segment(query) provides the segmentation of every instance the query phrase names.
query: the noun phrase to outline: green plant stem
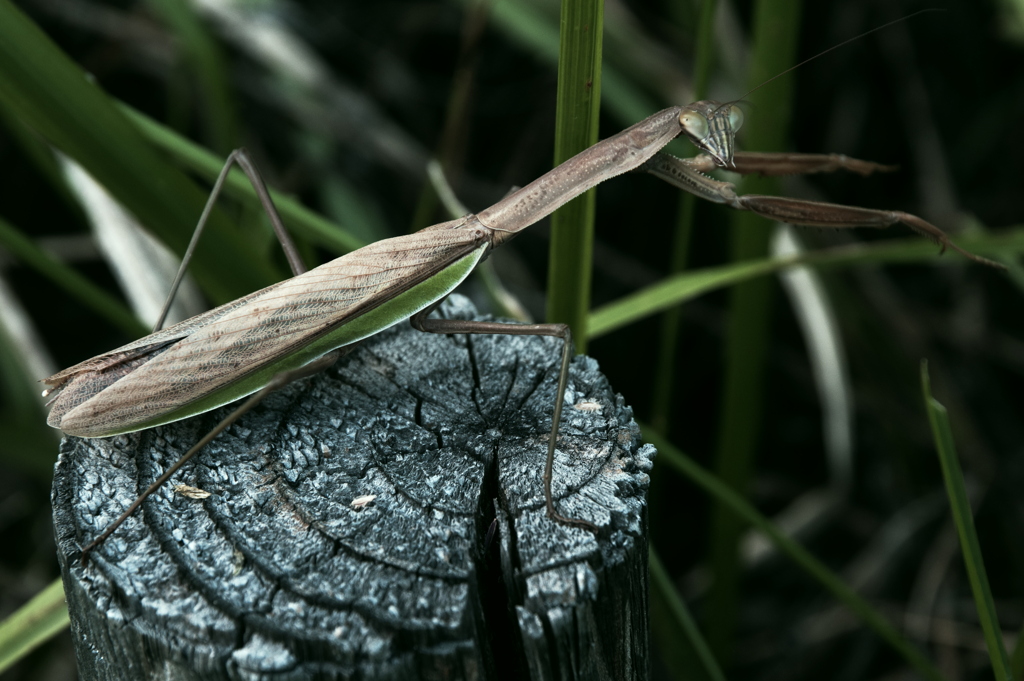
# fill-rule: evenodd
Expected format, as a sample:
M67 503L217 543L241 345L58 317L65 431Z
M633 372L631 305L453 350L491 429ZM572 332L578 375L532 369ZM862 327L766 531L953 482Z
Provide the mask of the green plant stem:
M764 363L768 348L774 281L759 280L736 286L731 295L725 350L725 373L715 466L718 476L739 493L744 495L751 475L761 423ZM719 659L728 659L737 620L740 578L737 545L744 523L718 503L712 510L709 556L714 581L708 599L708 612L716 613L708 627L709 640ZM749 87L753 88L795 62L801 4L799 0L758 0L754 13L754 37ZM767 152L782 151L789 121L791 79L785 77L751 95L751 105L757 113L747 127L746 145ZM734 217L732 259L737 262L766 256L770 234L764 220L750 213L740 213ZM766 178L751 178L743 183L743 193L774 194L774 183Z
M680 597L668 573L653 547L648 550L652 583L652 610L662 607L668 610L674 623L685 641L674 640L671 645L662 646L666 651L674 650L690 668L684 670L679 668L678 678L693 678L699 674L699 678L706 678L712 681L725 681L725 677L720 666L709 648L685 602ZM679 649L688 644L688 650L684 652Z
M181 56L187 64L201 94L201 109L205 115L204 121L210 145L219 155L227 156L237 145L237 119L223 55L219 44L210 34L205 24L196 13L195 4L181 0L149 0L148 5L164 22L176 38Z
M1013 681L1009 656L1006 651L982 555L964 479L956 451L947 409L931 395L927 361L923 359L920 370L922 391L940 462L953 517L959 538L966 569L995 677L999 681Z
M5 0L0 0L0 106L66 155L77 161L124 206L174 251L183 253L207 197L185 175L165 162L117 108L112 100L21 11ZM226 302L280 279L282 273L251 241L231 228L224 216L215 211L193 263L192 272L213 303ZM223 253L232 253L234 257L225 261Z
M61 579L58 578L21 608L0 623L0 673L1 673L41 644L64 629L69 625L69 616L65 601Z
M786 535L727 483L685 455L655 431L642 425L645 438L659 450L658 461L666 464L701 488L725 510L741 519L743 524L755 527L783 554L787 556L812 578L818 582L889 645L924 678L933 681L943 681L943 677L936 667L913 645L909 642L874 608L839 577L798 543Z
M142 324L126 306L91 281L79 274L73 269L56 260L0 217L0 243L22 262L44 276L107 320L130 337L145 335L150 330Z
M922 239L915 237L902 240L891 240L805 252L796 257L768 258L723 265L680 273L594 310L588 322L588 333L592 340L686 301L715 290L774 273L795 265L810 265L818 268L845 267L861 264L932 262L959 266L955 256L947 256L937 261L935 247ZM973 252L1007 258L1024 254L1024 227L1016 226L1002 230L998 234L967 236L957 239L959 243Z
M599 0L563 0L562 5L558 78L554 165L560 164L597 142L600 98L600 73L603 24L603 2ZM586 347L586 323L590 300L591 270L595 200L593 189L566 204L553 214L548 284L547 317L549 321L567 323L573 329L577 351L584 352Z
M671 401L675 380L675 358L678 350L679 328L682 309L675 307L665 312L662 317L653 393L652 426L667 434L670 425ZM715 0L704 0L701 7L701 14L697 34L693 97L695 101L705 98L713 58L714 18L717 4ZM687 192L681 196L672 246L672 253L669 271L673 275L683 270L687 263L697 199L695 195Z
M1012 678L1017 679L1024 678L1024 625L1018 632L1017 638L1010 662Z

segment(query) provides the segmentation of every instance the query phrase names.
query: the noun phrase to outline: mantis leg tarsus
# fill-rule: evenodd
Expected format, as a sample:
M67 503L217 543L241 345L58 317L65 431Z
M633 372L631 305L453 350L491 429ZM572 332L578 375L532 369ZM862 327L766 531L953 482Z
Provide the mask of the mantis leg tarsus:
M738 174L756 174L764 176L779 176L836 172L842 170L866 176L879 172L895 172L899 166L881 164L834 153L824 154L777 152L737 152L733 154L733 164L727 169ZM709 173L720 168L713 158L705 153L684 160L660 151L648 161L644 170L655 171L652 166L680 164L691 170L701 173Z
M564 395L567 388L570 362L574 354L574 345L569 325L558 323L515 324L504 322L427 318L429 314L441 301L411 317L411 325L419 331L438 334L480 334L553 336L562 339L563 345L558 384L556 390L552 423L543 478L546 512L552 520L568 526L579 527L595 534L600 533L600 528L592 522L563 515L556 509L552 491L553 469L559 427L564 401Z
M799 225L838 228L886 228L897 223L901 223L940 246L941 252L951 249L976 262L1000 269L1004 269L1003 265L974 254L956 245L944 231L919 217L905 212L880 210L783 197L760 195L743 195L738 197L732 207L742 210L749 210L769 219Z
M763 176L780 176L802 174L829 173L843 170L865 176L880 172L892 172L898 170L898 166L881 164L850 157L842 154L778 153L736 152L733 159L734 165L729 170L742 174L759 174Z

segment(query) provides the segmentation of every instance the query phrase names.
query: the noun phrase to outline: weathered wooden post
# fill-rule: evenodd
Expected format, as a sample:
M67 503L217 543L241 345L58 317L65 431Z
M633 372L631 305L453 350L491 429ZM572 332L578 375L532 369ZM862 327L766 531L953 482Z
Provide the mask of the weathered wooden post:
M326 373L283 389L221 436L81 565L79 548L95 536L154 478L221 417L217 413L145 432L101 440L65 439L53 491L57 540L82 679L645 679L648 669L646 494L653 447L640 445L638 426L590 358L575 359L562 423L554 488L561 512L594 521L603 528L599 536L551 522L545 515L541 477L557 376L558 340L538 337L445 336L417 333L404 324L371 340ZM446 315L471 316L476 313L464 298L444 306Z

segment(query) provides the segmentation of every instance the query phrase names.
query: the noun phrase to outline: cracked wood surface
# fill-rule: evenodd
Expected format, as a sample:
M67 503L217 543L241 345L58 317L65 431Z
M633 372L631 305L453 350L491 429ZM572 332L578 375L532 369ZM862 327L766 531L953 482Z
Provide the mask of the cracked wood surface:
M370 340L326 373L286 387L214 441L89 558L85 568L78 563L79 548L97 534L143 488L220 418L221 411L140 433L100 440L64 439L54 484L55 527L82 679L532 678L639 679L648 677L646 495L653 448L642 445L630 412L588 357L574 359L555 468L555 501L563 513L591 520L603 528L600 536L554 523L545 516L541 476L557 378L558 340L552 338L423 334L403 324ZM446 316L472 318L476 312L465 299L455 297L441 309Z

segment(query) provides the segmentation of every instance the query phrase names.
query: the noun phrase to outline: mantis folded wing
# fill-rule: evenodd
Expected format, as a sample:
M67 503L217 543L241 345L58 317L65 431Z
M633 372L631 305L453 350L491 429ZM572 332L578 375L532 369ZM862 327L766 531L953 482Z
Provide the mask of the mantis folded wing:
M645 170L703 198L794 224L840 227L882 227L901 222L940 244L983 264L998 265L960 249L940 230L914 215L778 197L737 195L733 184L714 180L704 174L718 166L743 173L776 174L826 172L842 168L863 174L892 168L835 155L733 153L734 134L742 122L742 112L734 105L704 100L685 107L670 107L593 146L480 213L425 228L414 234L379 241L321 266L65 370L44 380L55 394L48 423L74 436L101 437L143 429L192 416L251 394L257 393L163 475L113 524L83 551L83 555L104 539L186 460L272 388L330 365L356 342L411 317L416 328L433 333L474 333L557 336L563 340L559 387L556 393L544 478L547 512L553 520L597 532L592 521L560 516L551 497L551 475L572 344L569 328L562 324L517 325L492 322L429 319L427 314L456 287L490 251L568 201L605 180L629 171ZM683 161L659 151L681 132L705 153Z

